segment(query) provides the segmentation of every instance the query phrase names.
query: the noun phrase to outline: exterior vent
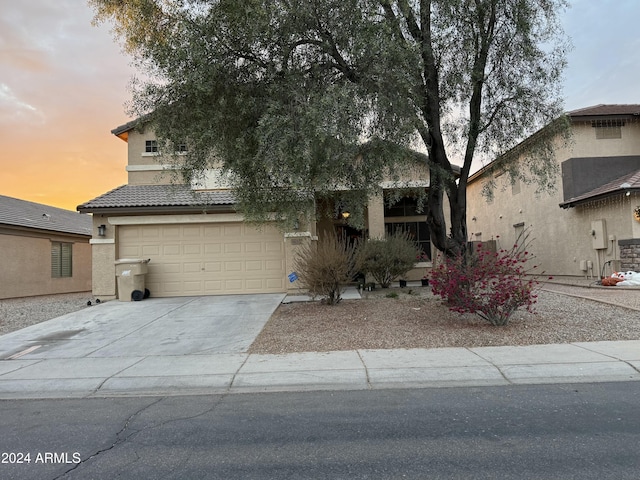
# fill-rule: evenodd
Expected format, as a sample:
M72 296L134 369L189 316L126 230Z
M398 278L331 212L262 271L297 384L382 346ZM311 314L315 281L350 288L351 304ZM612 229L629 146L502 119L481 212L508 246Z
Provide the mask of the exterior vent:
M624 120L595 120L591 122L593 129L595 127L596 139L618 139L622 138L622 134L621 129L625 124Z

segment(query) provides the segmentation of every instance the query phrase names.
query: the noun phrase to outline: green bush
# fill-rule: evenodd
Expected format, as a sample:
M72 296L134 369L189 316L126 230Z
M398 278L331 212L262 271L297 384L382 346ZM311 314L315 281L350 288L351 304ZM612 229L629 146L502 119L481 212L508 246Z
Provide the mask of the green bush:
M350 282L356 273L355 265L356 245L334 235L323 236L317 243L310 243L301 248L295 258L294 263L297 274L302 284L306 287L313 298L321 297L327 304L331 305L339 303L346 284Z
M413 268L419 253L417 245L409 237L406 233L396 233L384 239L371 239L361 245L358 252L357 259L357 266L358 270L371 276L384 288L389 287L394 278L400 277L404 275Z

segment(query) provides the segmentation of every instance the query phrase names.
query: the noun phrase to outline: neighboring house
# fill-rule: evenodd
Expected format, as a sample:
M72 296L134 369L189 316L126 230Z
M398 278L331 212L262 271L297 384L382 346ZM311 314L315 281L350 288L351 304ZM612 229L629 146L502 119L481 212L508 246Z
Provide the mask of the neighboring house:
M270 225L257 229L245 223L243 217L234 209L234 195L216 168L209 171L202 186L172 185L171 163L159 150L154 134L135 121L116 128L111 132L128 143L128 184L78 206L78 211L93 214L94 233L100 231L91 241L93 249L93 294L105 298L115 296L117 292L114 262L123 258L150 259L146 284L152 295L157 297L220 294L284 292L299 288L299 282L290 282L289 276L294 270L295 250L305 242L316 239L325 230L341 230L348 234L370 238L384 237L387 232L402 229L410 231L429 259L432 252L424 214L417 214L414 200L405 197L395 205L385 207L382 192L395 186L390 183L380 186L379 194L368 200L365 231L356 231L348 227L342 212L337 212L336 218L322 221L297 231L285 233ZM427 188L429 175L425 165L416 165L410 179L405 179L412 187ZM416 264L415 278L421 278L430 262ZM177 154L185 154L188 146L182 146Z
M90 216L66 210L0 195L0 299L41 295L88 291L91 290L91 248L90 244L92 220Z
M604 272L608 276L612 271L629 270L640 271L640 218L635 219L634 210L640 206L640 105L599 105L569 112L573 137L569 144L556 143L555 155L560 171L556 179L556 192L551 194L535 194L536 186L510 181L507 174L501 175L500 170L492 173L489 165L470 177L467 190L468 206L467 218L470 241L496 240L499 248L509 248L524 229L530 231L533 242L530 249L535 255L539 270L551 275L564 275L597 278ZM483 185L492 177L497 181L493 200L489 202L481 195ZM527 148L526 140L518 148Z

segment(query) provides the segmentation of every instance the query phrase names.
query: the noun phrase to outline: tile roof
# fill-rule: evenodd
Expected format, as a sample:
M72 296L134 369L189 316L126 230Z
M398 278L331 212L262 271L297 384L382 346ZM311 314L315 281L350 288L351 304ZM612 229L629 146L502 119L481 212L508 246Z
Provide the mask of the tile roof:
M632 190L636 190L640 191L640 170L627 174L581 195L570 199L560 204L561 208L569 208L581 203L618 193Z
M128 122L115 128L111 130L111 133L117 136L121 134L129 131L135 128L140 123L140 119L139 118Z
M602 116L623 115L627 116L631 115L640 116L640 105L636 104L601 104L597 105L571 111L566 113L571 117L596 116Z
M81 214L71 211L6 196L0 195L0 225L6 225L22 227L58 232L77 234L91 236L92 226L92 220L91 216Z
M152 207L198 207L232 205L236 202L234 195L229 190L211 191L200 191L192 190L188 185L123 185L77 207L80 212L92 212L104 209L121 208Z

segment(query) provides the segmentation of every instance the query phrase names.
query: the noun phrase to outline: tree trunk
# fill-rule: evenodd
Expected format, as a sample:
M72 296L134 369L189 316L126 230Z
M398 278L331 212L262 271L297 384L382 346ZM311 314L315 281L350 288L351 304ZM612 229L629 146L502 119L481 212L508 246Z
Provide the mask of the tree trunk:
M452 172L443 172L443 168L438 165L430 165L430 185L428 193L427 219L431 240L435 247L449 257L466 253L467 232L466 219L466 192L461 192L455 182ZM450 208L450 228L448 232L444 212L444 196L446 192Z

